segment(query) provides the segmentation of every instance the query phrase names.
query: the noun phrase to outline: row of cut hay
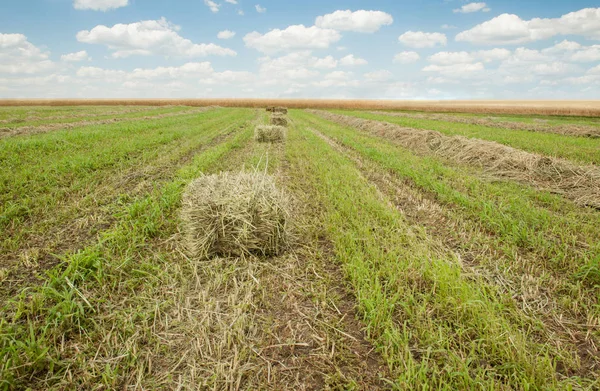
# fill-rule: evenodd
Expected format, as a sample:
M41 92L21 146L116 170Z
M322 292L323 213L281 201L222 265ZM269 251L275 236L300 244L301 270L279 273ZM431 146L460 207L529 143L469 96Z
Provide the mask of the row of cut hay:
M267 143L280 142L284 140L286 135L286 128L282 126L272 125L259 125L255 127L254 137L255 141L263 143Z
M327 112L314 110L310 112L332 121L359 129L387 139L391 139L403 146L421 154L430 154L460 163L478 166L494 176L531 184L538 188L561 194L579 204L600 209L600 167L579 165L568 161L527 152L494 142L457 136L446 136L436 131L408 128L385 122L369 120Z
M490 127L517 130L552 133L573 136L596 138L600 138L600 127L588 125L574 124L567 124L553 125L541 123L533 123L510 121L498 121L492 118L467 117L437 113L433 114L411 113L389 112L381 112L375 111L371 114L379 115L383 114L397 117L418 119L443 121L455 123L470 124L485 126Z
M226 172L219 174L202 176L191 182L183 195L181 214L183 226L185 245L190 256L194 258L209 258L215 256L241 256L249 254L267 256L280 254L286 247L288 242L289 208L289 201L286 195L277 188L274 178L264 173L256 172L249 173L243 172L235 174Z

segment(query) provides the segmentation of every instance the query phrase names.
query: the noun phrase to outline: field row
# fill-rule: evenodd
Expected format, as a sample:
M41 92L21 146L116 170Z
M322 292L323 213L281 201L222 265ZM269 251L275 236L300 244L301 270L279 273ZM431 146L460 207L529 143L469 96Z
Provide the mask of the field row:
M422 149L414 140L422 129L438 130L445 138L469 131L467 126L448 128L449 122L358 112L289 112L290 125L284 143L258 143L251 138L254 126L268 121L264 111L216 108L202 112L182 111L176 116L93 125L0 139L0 259L1 301L4 309L0 324L0 389L128 388L161 389L508 389L531 390L600 388L600 306L600 212L566 193L551 192L531 179L497 175L484 165L436 153L440 147ZM179 208L184 187L198 175L239 170L267 171L293 200L294 241L288 253L274 257L243 256L199 261L186 256L182 248ZM573 165L598 163L593 152L594 139L512 129L485 133L479 124L478 132L462 135L570 160ZM541 140L580 140L590 151L568 156L555 155ZM397 137L398 128L361 121L382 120L403 125L412 142ZM113 108L108 116L132 115ZM505 140L492 140L505 132L514 132ZM428 141L446 139L430 134Z

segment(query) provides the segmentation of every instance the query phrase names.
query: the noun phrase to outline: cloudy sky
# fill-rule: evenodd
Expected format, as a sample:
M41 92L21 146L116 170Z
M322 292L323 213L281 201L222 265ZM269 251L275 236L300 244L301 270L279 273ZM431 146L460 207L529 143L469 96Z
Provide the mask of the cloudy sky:
M302 0L1 0L0 25L0 98L165 98L254 97L402 99L600 99L600 12L598 1L570 0L490 0L482 3L459 0Z

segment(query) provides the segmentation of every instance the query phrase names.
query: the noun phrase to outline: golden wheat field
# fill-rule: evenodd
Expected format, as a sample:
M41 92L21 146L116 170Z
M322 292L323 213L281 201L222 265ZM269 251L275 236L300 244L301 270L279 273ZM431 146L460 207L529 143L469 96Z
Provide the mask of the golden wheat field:
M563 102L475 101L428 102L210 99L206 100L118 100L0 101L0 390L599 390L600 386L600 101Z

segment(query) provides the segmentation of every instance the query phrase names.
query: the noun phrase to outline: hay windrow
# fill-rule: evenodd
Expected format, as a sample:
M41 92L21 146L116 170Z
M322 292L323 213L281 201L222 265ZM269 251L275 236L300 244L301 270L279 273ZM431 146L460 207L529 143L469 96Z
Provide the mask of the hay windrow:
M286 114L288 113L288 109L284 107L274 107L272 111L274 112L272 113L277 113Z
M494 142L457 136L447 136L436 131L408 128L385 122L369 120L311 109L311 112L323 118L386 138L391 139L403 146L421 154L431 154L456 162L481 167L488 173L498 177L531 184L540 189L560 194L580 205L588 206L600 209L600 167L579 165L560 159L527 152Z
M532 123L509 121L500 121L494 117L481 118L479 117L467 117L438 113L430 114L391 112L381 112L373 111L372 114L416 119L443 121L447 122L478 125L505 129L552 133L564 135L595 138L600 138L600 127L577 124L566 124L556 125L546 124L544 120L536 119L536 123Z
M288 244L289 236L289 201L285 194L277 188L274 178L264 173L233 173L225 173L203 176L190 183L183 196L181 215L185 236L185 245L191 257L199 258L218 256L241 256L247 254L255 254L268 256L281 254Z
M279 142L285 140L286 131L285 127L281 126L273 125L257 125L255 129L254 137L257 142Z

